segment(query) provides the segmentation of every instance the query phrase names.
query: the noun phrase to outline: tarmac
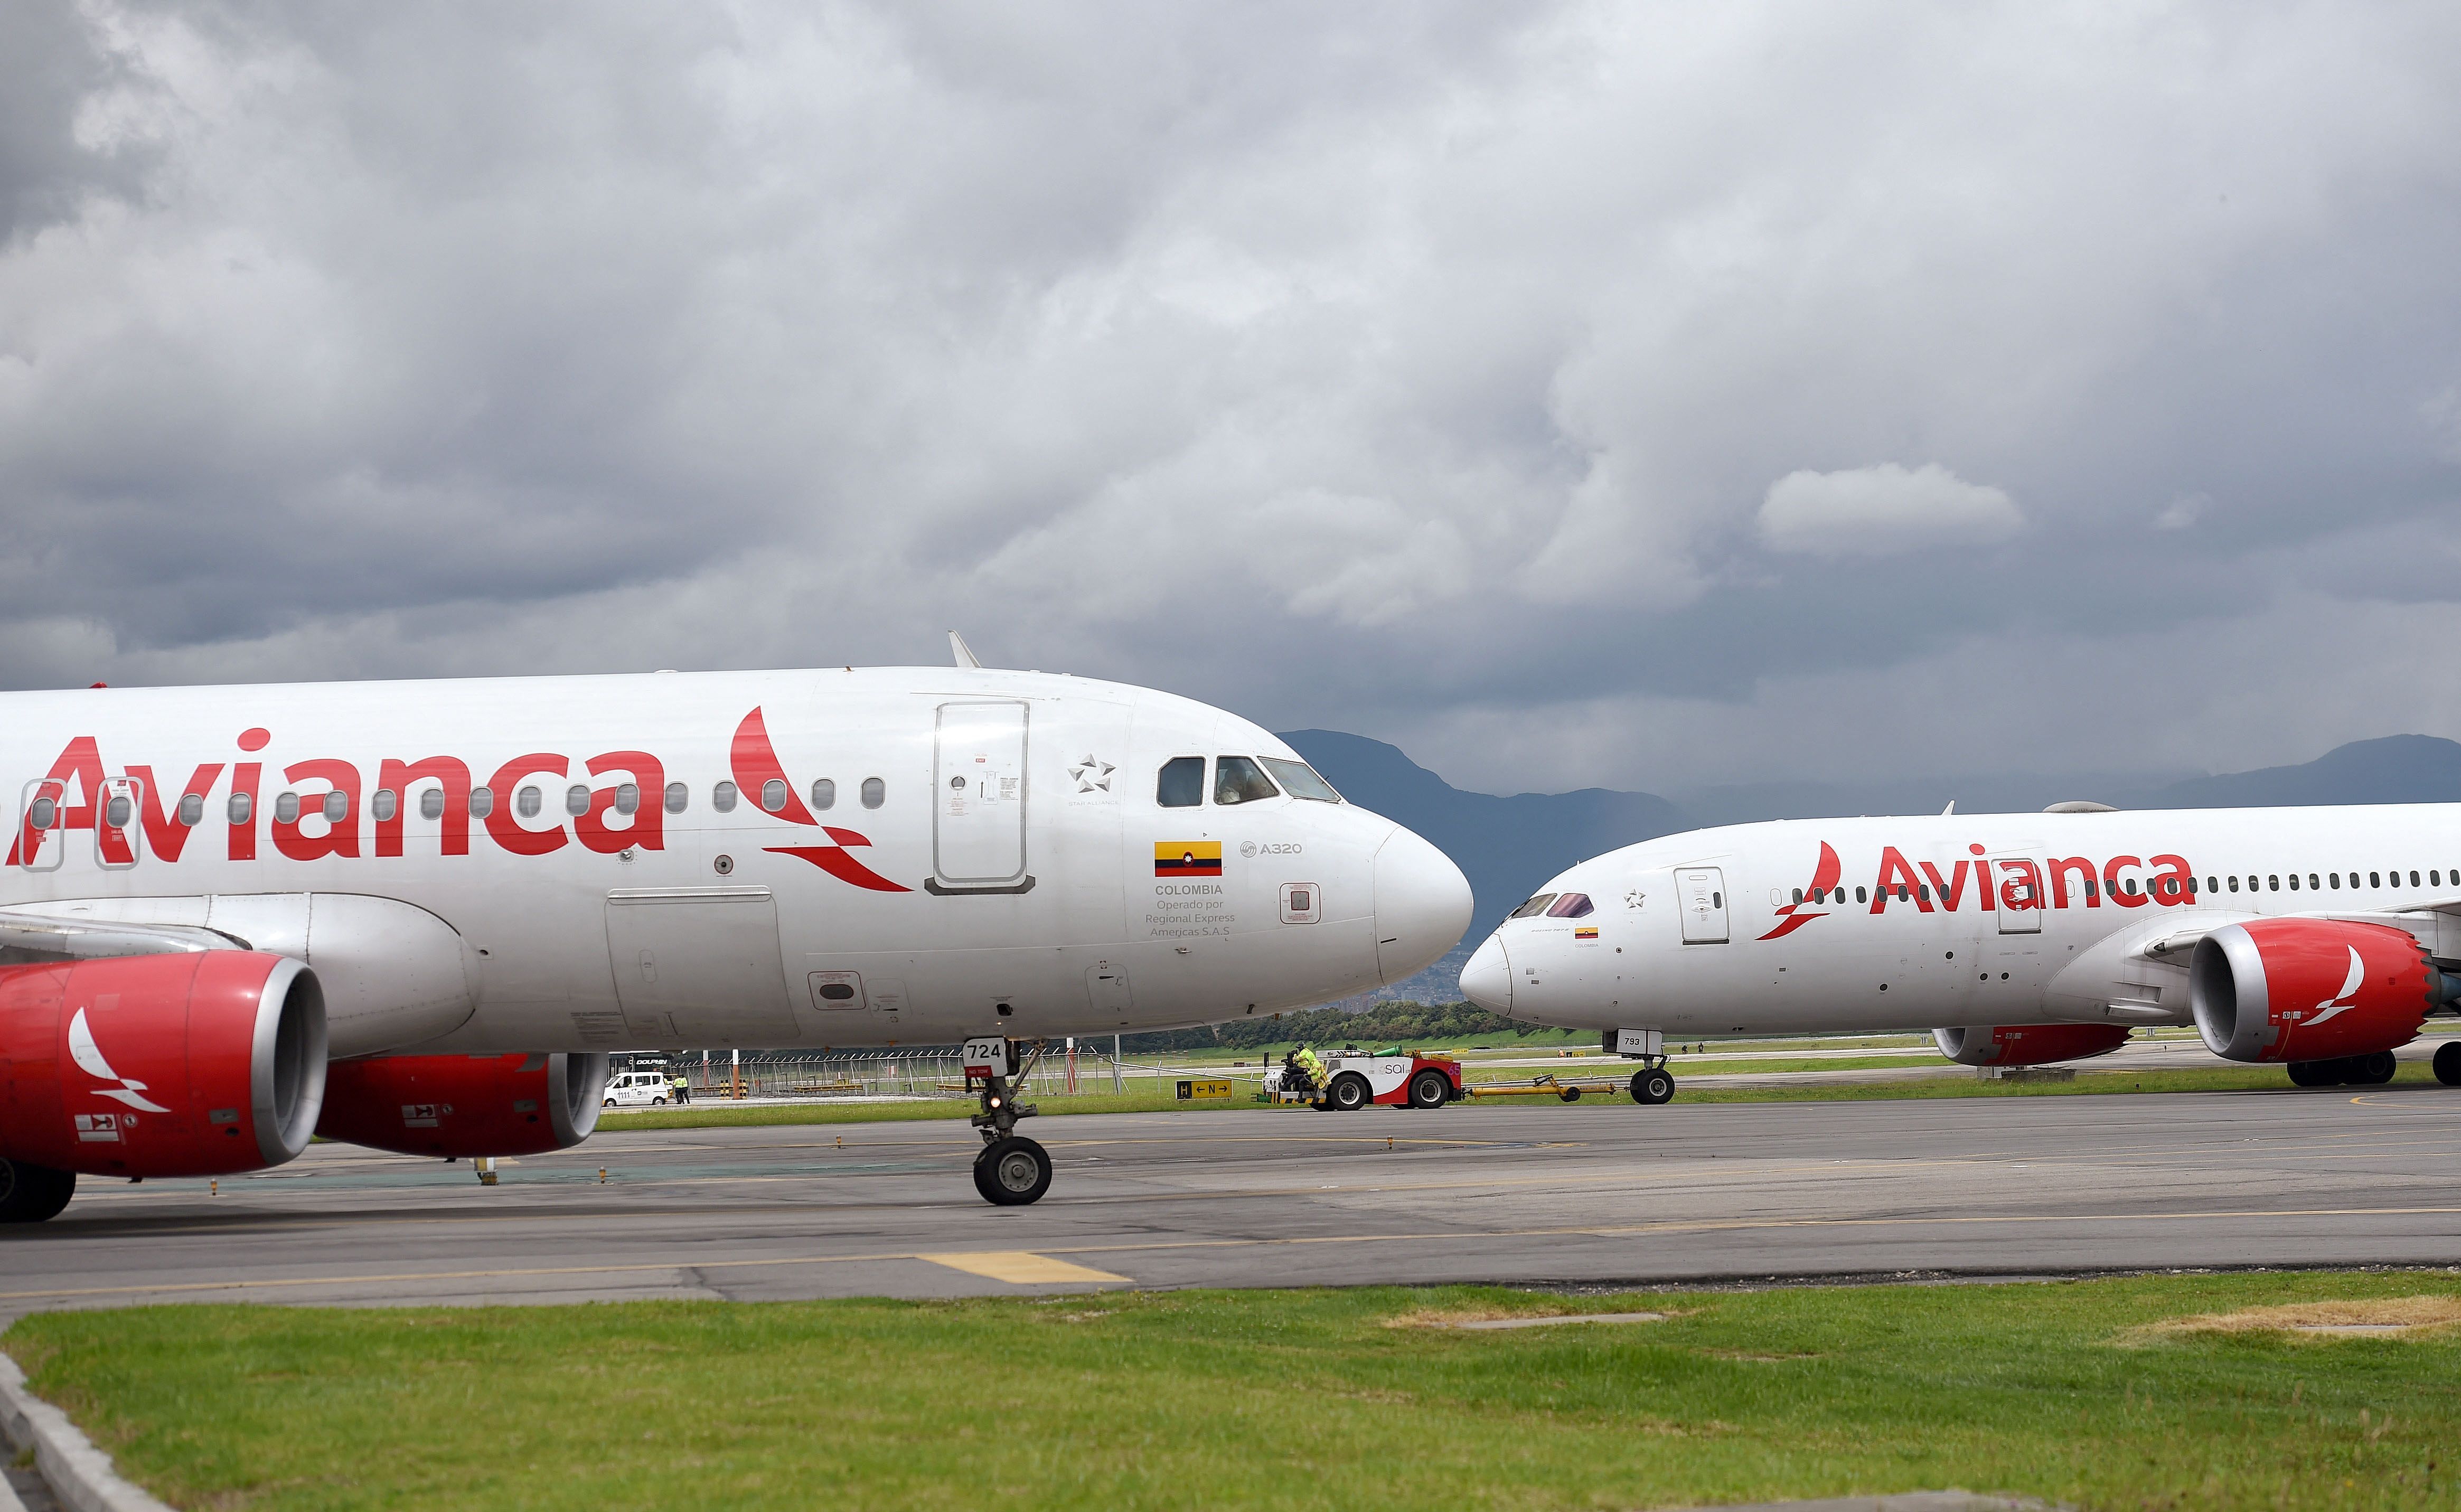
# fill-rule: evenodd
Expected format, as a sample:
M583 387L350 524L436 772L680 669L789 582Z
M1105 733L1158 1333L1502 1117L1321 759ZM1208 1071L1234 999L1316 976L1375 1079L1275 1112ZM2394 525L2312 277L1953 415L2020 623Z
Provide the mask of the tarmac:
M40 1309L185 1302L479 1304L657 1298L942 1297L1108 1288L1487 1282L1580 1288L1821 1279L1954 1279L2262 1267L2461 1266L2461 1090L2406 1084L2373 1089L1828 1102L1634 1105L1625 1098L1339 1113L1246 1108L1031 1119L1059 1166L1050 1196L1028 1209L994 1209L977 1199L968 1173L978 1137L958 1120L607 1133L573 1150L503 1162L501 1185L482 1187L469 1166L321 1144L287 1167L220 1182L87 1182L60 1219L0 1235L0 1318Z

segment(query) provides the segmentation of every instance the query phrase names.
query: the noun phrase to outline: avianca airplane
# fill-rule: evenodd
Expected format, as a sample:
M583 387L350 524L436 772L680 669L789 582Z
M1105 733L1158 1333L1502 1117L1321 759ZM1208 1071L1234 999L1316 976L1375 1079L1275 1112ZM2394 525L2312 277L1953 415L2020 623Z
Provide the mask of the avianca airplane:
M293 1159L314 1135L417 1157L500 1157L571 1146L594 1129L610 1051L967 1042L984 1140L975 1184L995 1203L1032 1203L1052 1174L1009 1092L1035 1041L1271 1014L1398 980L1439 959L1468 925L1471 895L1455 865L1420 837L1349 803L1260 726L1182 697L1102 681L962 667L43 692L0 694L0 747L16 821L0 873L0 1221L43 1221L65 1206L79 1173L118 1178L239 1173Z
M1641 842L1577 864L1515 910L1474 953L1461 977L1464 995L1488 1010L1552 1025L1602 1030L1607 1047L1644 1061L1632 1083L1636 1100L1661 1101L1673 1091L1661 1059L1663 1035L1931 1030L1942 1054L1968 1065L2032 1065L2112 1052L2137 1025L2194 1025L2215 1054L2245 1063L2280 1063L2301 1087L2389 1080L2396 1049L2461 997L2461 808L2442 805L2140 812L2072 802L2040 814L1781 821L1702 830ZM2438 1049L2438 1079L2461 1086L2461 1042Z

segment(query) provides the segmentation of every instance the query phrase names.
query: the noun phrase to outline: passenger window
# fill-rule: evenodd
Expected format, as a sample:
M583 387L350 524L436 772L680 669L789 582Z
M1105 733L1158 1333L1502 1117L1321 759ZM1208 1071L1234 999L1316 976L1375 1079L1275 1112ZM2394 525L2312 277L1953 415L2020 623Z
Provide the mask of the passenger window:
M1805 901L1804 889L1792 889L1791 901L1794 905L1802 905Z
M1542 893L1532 897L1509 914L1509 919L1522 919L1542 913L1558 895L1552 893Z
M1244 756L1225 756L1217 758L1213 793L1214 802L1219 805L1229 805L1278 797L1279 791L1253 759Z
M715 785L712 792L712 807L717 813L730 813L736 805L738 791L733 782L722 780Z
M471 818L482 820L492 815L494 796L490 787L481 786L472 788L469 800L469 814Z
M2409 885L2416 886L2420 884L2418 872L2413 870L2409 872Z
M760 797L760 805L764 811L774 814L781 813L786 805L789 791L787 783L781 777L772 777L763 782Z
M2368 876L2368 886L2373 887L2381 887L2380 874L2370 872Z
M2229 891L2236 892L2239 890L2239 879L2235 875L2229 879Z
M1567 893L1560 896L1554 904L1547 909L1547 916L1552 918L1578 918L1587 916L1594 911L1593 902L1587 895L1578 893Z
M253 808L251 796L244 792L234 792L226 801L226 821L234 825L244 825L250 821ZM48 824L38 824L37 828L47 828Z
M1927 884L1917 885L1916 892L1920 901L1930 902L1930 889Z
M543 810L543 792L535 785L526 785L518 790L516 797L516 815L524 819L536 818Z
M566 801L567 813L572 817L581 817L588 814L591 799L591 790L587 784L573 784L568 787Z
M2307 885L2309 890L2318 890L2318 881L2317 874L2307 874Z
M191 793L182 796L179 807L179 820L182 826L193 827L202 822L205 801L203 795Z
M422 790L419 799L419 811L421 818L430 820L441 820L445 806L445 795L440 787L430 787Z
M1269 756L1261 758L1263 764L1278 782L1282 792L1295 799L1333 802L1342 801L1339 794L1305 762Z
M637 812L640 799L640 789L636 783L627 782L618 785L613 806L616 813L628 817Z
M1204 759L1197 756L1180 756L1167 761L1159 769L1157 788L1157 805L1164 807L1179 807L1197 806L1203 801Z
M285 824L294 824L298 821L300 811L300 799L294 792L283 792L277 796L274 807L274 816L277 822Z
M2328 884L2334 890L2339 890L2341 886L2341 880L2338 872L2328 874Z
M108 800L105 806L105 823L112 828L125 827L130 820L133 811L130 800L125 796L115 796Z
M2280 891L2280 880L2279 875L2269 874L2267 878L2267 891Z
M670 814L682 814L687 810L689 801L688 784L679 781L667 784L664 796L665 811Z
M1862 903L1868 901L1866 887L1858 884L1854 890L1855 902Z
M338 791L330 791L323 796L321 806L324 819L331 823L338 824L345 820L349 814L349 798L345 793Z
M45 797L35 799L30 810L30 826L37 830L48 830L53 828L57 816L57 803L53 798ZM243 796L235 795L235 799Z
M2289 890L2296 891L2300 889L2300 882L2299 874L2294 873L2288 875L2288 883Z
M397 812L397 796L393 790L379 789L374 794L371 804L371 813L377 822L388 822L395 819Z
M2097 879L2088 877L2085 882L2084 888L2086 896L2089 899L2095 899L2099 897L2099 883Z
M869 810L875 810L883 806L885 799L885 781L881 777L873 777L865 778L860 789L860 800L863 807Z
M824 777L813 781L810 793L810 806L817 811L825 811L834 807L836 787L833 779Z

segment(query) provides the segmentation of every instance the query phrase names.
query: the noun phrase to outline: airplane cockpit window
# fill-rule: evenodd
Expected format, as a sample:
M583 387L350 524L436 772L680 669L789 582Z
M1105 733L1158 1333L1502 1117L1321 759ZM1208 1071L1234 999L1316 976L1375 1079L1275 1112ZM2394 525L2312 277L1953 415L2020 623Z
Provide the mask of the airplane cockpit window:
M1558 895L1552 893L1542 893L1530 899L1509 915L1509 919L1520 919L1534 916L1544 911Z
M1253 759L1245 756L1224 756L1217 758L1213 793L1215 804L1227 805L1278 797L1279 791Z
M1158 805L1164 807L1181 807L1197 806L1202 803L1205 759L1199 756L1179 756L1165 762L1158 773L1157 797Z
M1546 917L1570 919L1588 916L1594 911L1594 904L1588 895L1575 892L1563 894L1546 912Z
M714 786L711 799L713 809L719 813L730 813L736 805L738 790L733 781L720 781Z
M1283 792L1294 799L1332 802L1343 801L1339 794L1305 762L1267 756L1259 759L1278 782Z

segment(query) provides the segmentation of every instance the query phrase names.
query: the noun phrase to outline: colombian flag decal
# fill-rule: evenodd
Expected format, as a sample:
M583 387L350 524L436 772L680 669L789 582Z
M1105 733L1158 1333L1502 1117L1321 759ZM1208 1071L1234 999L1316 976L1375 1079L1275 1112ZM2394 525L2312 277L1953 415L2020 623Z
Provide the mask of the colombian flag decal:
M1220 877L1222 873L1221 844L1217 841L1160 841L1155 844L1154 875L1158 877Z
M1577 940L1585 940L1594 941L1599 938L1599 931L1596 926L1576 926L1573 936Z

